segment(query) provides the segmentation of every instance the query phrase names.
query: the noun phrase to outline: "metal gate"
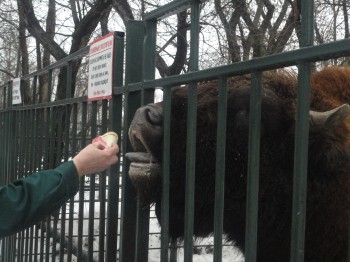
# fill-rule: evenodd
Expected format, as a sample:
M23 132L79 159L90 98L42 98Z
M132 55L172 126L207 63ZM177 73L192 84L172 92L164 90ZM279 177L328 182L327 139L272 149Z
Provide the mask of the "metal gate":
M297 50L204 70L198 71L199 13L200 1L177 0L145 15L144 21L128 21L126 34L125 75L124 81L124 34L116 33L115 59L113 99L87 103L86 97L70 97L71 83L68 76L66 99L47 103L38 103L35 99L38 75L47 74L51 80L54 69L66 67L69 77L74 60L87 55L88 47L42 70L21 78L32 82L33 105L11 106L11 82L1 88L2 106L0 116L1 156L1 183L7 183L42 169L53 168L62 161L66 161L95 136L107 130L114 130L121 134L120 149L120 163L107 170L107 176L98 174L82 179L79 193L56 213L37 225L15 235L0 240L0 261L7 261L86 261L148 261L150 210L141 207L137 200L136 193L127 174L129 162L123 158L125 152L132 150L127 140L128 126L137 108L154 100L154 88L162 87L164 94L164 139L169 139L170 129L169 113L171 87L189 83L188 132L187 148L186 205L184 248L184 261L193 261L193 244L195 149L197 82L219 79L221 84L219 115L217 162L224 161L225 155L219 144L225 143L226 95L226 79L233 75L251 74L253 93L251 97L252 104L259 104L262 71L290 66L299 66L299 79L294 174L293 215L291 261L303 261L304 231L305 220L307 163L308 119L310 88L310 73L313 62L350 55L350 39L317 46L313 46L313 1L302 1L302 47ZM190 73L155 80L155 62L157 21L184 9L191 9ZM255 107L252 112L249 151L249 163L246 231L246 262L256 261L259 164L260 107ZM223 193L217 195L215 218L214 245L214 261L222 261ZM162 229L160 261L175 261L176 255L169 256L169 233ZM163 188L162 219L163 229L169 226L169 190ZM166 166L169 161L169 148L164 147L163 186L169 185L169 171ZM217 164L217 192L223 192L224 166ZM119 198L123 199L119 206Z

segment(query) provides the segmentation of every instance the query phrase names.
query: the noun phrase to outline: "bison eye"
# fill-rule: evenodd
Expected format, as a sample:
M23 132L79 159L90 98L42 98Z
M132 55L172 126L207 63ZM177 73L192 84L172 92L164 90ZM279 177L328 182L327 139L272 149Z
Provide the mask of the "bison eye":
M146 117L149 122L150 123L154 125L161 126L162 124L162 115L159 111L154 108L150 107L148 107L144 110L146 111L145 113Z

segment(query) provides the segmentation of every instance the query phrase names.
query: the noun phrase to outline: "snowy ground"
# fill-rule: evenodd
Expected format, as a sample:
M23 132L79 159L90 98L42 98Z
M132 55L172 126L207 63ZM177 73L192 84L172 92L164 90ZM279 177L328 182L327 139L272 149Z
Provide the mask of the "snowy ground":
M213 261L213 237L202 239L194 241L194 247L193 262L206 262ZM154 218L150 220L150 232L152 233L149 237L149 255L148 262L160 262L160 229L157 220ZM223 239L222 262L244 262L244 259L237 249L236 249L224 240ZM99 230L99 221L95 219L95 227L94 232L96 236L94 244L94 252L99 250L98 236ZM177 262L183 262L184 251L180 244L177 250ZM84 220L83 235L88 235L88 221ZM88 242L88 238L86 236L83 240L83 249L87 251ZM74 231L73 235L77 236L77 225L78 221L76 219L74 222ZM94 257L96 262L98 260L98 252L96 252ZM86 209L84 217L88 217L88 209ZM99 217L98 211L94 216ZM60 231L60 221L58 224L58 228ZM59 250L58 243L55 250ZM77 243L76 237L73 241ZM94 206L98 210L98 205Z
M151 233L149 236L149 255L148 262L160 262L160 229L156 218L152 210L150 216L151 216L149 232ZM201 240L195 240L194 247L193 262L206 262L213 261L213 238L209 237ZM237 249L223 240L222 262L244 262L244 259ZM95 240L93 249L95 255L93 260L98 261L99 245L98 241L99 229L100 203L98 200L98 191L96 191L96 202L94 202L95 217L94 224L94 230ZM89 202L87 201L89 198L89 191L86 191L84 197L85 201L84 206L83 235L83 250L87 253L88 243L88 236L89 223L87 219L89 218ZM79 205L76 201L73 206L74 213L73 230L73 239L74 245L77 245L78 215ZM184 251L180 244L177 250L177 262L183 262ZM66 226L66 235L67 233L68 221L69 217L68 215L69 205L67 205ZM61 224L59 220L57 227L60 232L61 230ZM59 250L59 244L56 242L56 250ZM78 193L74 199L78 202ZM76 261L74 255L72 261ZM56 261L58 261L57 257Z

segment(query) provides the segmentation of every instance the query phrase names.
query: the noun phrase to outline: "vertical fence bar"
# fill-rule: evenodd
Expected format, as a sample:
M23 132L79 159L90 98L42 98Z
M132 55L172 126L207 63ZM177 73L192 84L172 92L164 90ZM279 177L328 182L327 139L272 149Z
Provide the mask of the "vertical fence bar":
M32 102L33 100L32 104L36 104L37 100L37 85L38 75L35 75L33 79L33 83L32 98Z
M100 209L99 214L100 212L99 223L99 248L98 261L104 261L105 257L105 236L106 214L106 171L104 171L100 176L99 187L99 191ZM102 133L105 133L107 130L107 116L108 104L108 100L103 100L102 103Z
M48 168L53 168L55 163L54 161L55 139L55 124L57 108L53 107L54 108L50 108L49 117L50 117L48 125L49 125L49 129L48 140L49 147L47 151L48 155ZM52 219L51 215L49 215L46 220L46 244L45 242L46 247L45 252L45 262L49 262L50 258L50 249L52 252L52 249L50 243L52 236Z
M141 201L138 196L137 201L137 220L136 229L136 246L135 261L137 262L148 261L149 232L150 207L143 207ZM142 70L143 80L153 80L155 76L155 62L156 40L156 30L157 22L154 20L144 22L145 32L143 46L143 59ZM141 105L145 105L154 101L154 89L141 89Z
M14 180L15 176L15 175L12 171L12 162L11 162L13 155L12 155L14 151L13 147L11 146L11 142L13 139L13 130L15 122L14 119L14 112L12 111L13 107L12 102L12 91L13 83L12 81L8 83L8 107L9 111L5 114L7 115L5 130L5 151L5 165L6 183L8 183ZM13 249L14 245L13 244L14 238L15 237L11 236L6 238L7 250L7 255L5 256L7 260L11 261L13 257Z
M50 125L49 127L50 117L50 109L48 108L43 108L42 113L42 117L43 121L42 128L43 126L42 133L43 138L42 147L42 159L41 170L43 169L47 169L49 168L48 164L49 160L48 158L49 150L48 151L49 143L49 131ZM40 254L40 262L43 262L45 257L45 251L44 251L46 240L47 234L45 234L45 232L46 220L43 220L40 225L41 229Z
M54 145L54 163L52 168L54 168L60 164L62 159L62 147L63 139L62 141L63 135L64 115L65 111L63 106L59 106L61 107L57 107L57 113L55 119L53 123L54 127L54 131L52 132L55 132L54 137L53 143ZM53 217L52 242L53 240L52 249L52 261L56 261L57 249L57 240L59 236L57 236L57 228L60 210L60 207L57 211L56 209L52 215Z
M66 94L66 98L71 98L72 96L72 63L74 63L70 60L67 65L67 79Z
M118 232L119 198L120 193L119 186L119 180L120 160L118 164L112 165L108 173L108 192L107 215L107 222L106 251L106 261L111 262L115 261L117 254L117 246L118 240L117 236ZM114 52L113 87L121 87L123 84L123 72L124 68L123 64L124 58L124 33L116 32L115 37ZM110 101L110 129L114 131L121 130L122 116L122 95L113 95ZM120 138L118 142L119 149L121 144L121 134L119 134Z
M36 140L35 126L36 121L35 120L36 114L36 110L31 108L30 113L30 130L30 138L29 143L30 141L29 149L30 147L29 152L30 157L29 162L29 175L33 174L34 172L34 160L35 156L34 152ZM30 230L30 234L29 253L29 262L32 262L33 260L34 237L35 227L36 226L32 226ZM14 141L13 138L12 141Z
M5 134L6 136L6 140L7 142L5 146L5 160L6 158L5 167L5 171L8 177L6 183L10 182L13 178L11 175L9 168L10 154L11 147L10 144L10 140L11 130L12 132L11 128L10 130L11 124L5 127L7 133ZM13 105L12 104L12 92L13 82L9 82L8 85L8 101L7 103L9 111L8 111L6 115L7 115L6 123L11 123L12 119L12 115L13 113L11 110Z
M31 136L31 155L32 153L30 164L30 174L32 174L37 171L36 170L37 151L38 137L38 130L37 126L38 118L38 110L36 109L32 109L33 113L32 124L31 129L32 127ZM29 261L38 261L36 260L37 248L38 239L37 232L38 230L36 225L33 225L31 229L31 235L30 237L32 242L30 248L30 254ZM15 137L17 137L17 133L15 131ZM20 157L18 153L16 153L17 157ZM16 129L18 128L17 126Z
M22 231L18 234L19 238L19 250L18 254L19 254L18 260L19 262L23 262L24 260L23 256L24 250L24 232Z
M309 127L310 88L311 78L311 67L310 63L301 62L299 66L297 101L297 108L295 138L294 167L293 198L292 221L291 255L291 262L300 262L304 261L305 227L306 207L307 175L307 170ZM314 0L310 0L308 1L301 1L301 21L302 25L301 38L301 46L304 47L313 45L314 23Z
M70 198L69 203L69 218L68 231L67 252L67 261L72 261L73 247L73 238L74 218L74 196ZM77 127L78 111L78 107L77 103L74 103L73 106L72 125L71 136L68 131L67 134L67 139L68 139L66 148L67 146L68 147L70 139L71 137L71 153L70 151L71 156L72 156L76 155L77 141ZM66 156L68 159L69 155L69 149L67 148ZM78 254L78 251L76 251L76 254ZM70 119L70 117L67 118Z
M90 182L89 203L89 212L88 233L88 251L89 261L93 261L93 251L94 251L93 247L94 235L95 205L96 175L92 173L89 177L90 178ZM92 109L91 116L91 137L96 137L97 133L97 101L93 101L91 104L91 111Z
M199 36L200 28L199 24L200 12L200 7L199 9L200 2L197 0L192 0L191 7L191 29L190 36L191 34L190 45L190 51L189 66L190 71L197 71L198 69L199 53Z
M37 109L37 117L36 128L37 138L36 151L35 156L36 154L35 163L36 171L40 171L41 169L42 157L43 151L42 147L43 141L43 124L44 118L43 109ZM40 223L37 223L36 226L34 250L35 248L34 257L34 261L39 261L38 257L39 253L39 244L40 234L39 236Z
M249 129L248 158L247 191L246 227L246 234L245 244L246 248L245 253L245 261L250 262L256 261L257 253L257 241L258 219L258 205L259 183L260 141L261 117L261 72L254 72L252 75L251 89L252 88L250 103Z
M194 214L195 183L195 175L196 141L196 133L197 113L196 109L197 101L197 89L195 84L190 84L188 88L187 131L186 166L186 177L185 200L185 215L184 244L184 262L191 262L193 253L193 236Z
M25 142L24 144L25 138L25 131L27 127L26 128L25 115L25 111L23 110L21 111L20 112L20 120L22 124L21 126L22 128L20 136L20 144L19 142L20 148L20 152L22 152L21 156L19 159L19 175L18 173L19 178L23 178L24 176L24 169L25 163L24 165L25 155ZM19 244L21 252L19 253L20 255L19 261L24 261L24 257L23 256L25 252L25 243L24 238L25 240L25 234L24 230L19 234L20 238L20 242Z
M153 80L155 77L155 66L156 44L157 24L157 20L151 20L149 21L145 21L145 36L143 49L148 51L143 52L143 80Z
M137 195L135 190L127 173L128 167L130 163L127 159L123 158L122 191L122 207L120 244L120 261L125 262L135 262L136 242L136 217L137 207L135 199ZM126 44L126 63L125 84L127 84L142 81L142 63L139 63L139 59L143 56L144 26L143 21L129 21L127 25ZM127 142L128 132L128 127L136 110L140 106L141 100L141 92L129 92L127 91L124 98L124 124L122 132L122 138L123 138L121 151L123 155L126 152L132 151L131 145Z
M191 262L193 254L193 232L194 220L195 176L196 140L196 124L197 114L196 110L197 100L197 89L194 83L189 84L188 95L187 141L186 158L186 178L185 201L185 218L184 241L184 262ZM191 34L189 71L198 71L199 44L199 17L200 13L198 0L191 3Z
M5 184L6 175L5 168L5 161L6 157L5 154L6 144L6 140L0 140L0 145L3 149L4 150L0 150L0 182L1 184ZM0 115L0 135L5 138L5 127L4 123L5 121L4 116L7 114L4 112L3 111ZM5 241L1 241L2 248L5 242ZM3 89L5 88L1 87L2 90L5 90ZM3 254L3 253L4 252L0 253ZM3 107L2 110L4 109ZM4 91L3 92L4 94Z
M168 262L169 232L169 205L170 167L170 132L171 102L171 87L165 87L163 93L163 148L162 171L162 197L161 210L162 208L161 219L162 224L161 231L161 262Z
M67 203L61 207L60 235L60 239L59 241L60 245L59 256L59 260L62 261L64 260L65 250L66 244L65 246L66 236L66 217ZM64 144L64 152L63 159L65 163L68 159L69 138L69 131L70 119L69 114L70 110L69 109L69 105L64 106L65 116L65 120L64 124L66 128L66 131L63 138ZM69 249L67 246L67 252L69 256ZM70 261L68 257L67 261ZM69 238L69 233L68 236Z
M299 65L299 76L297 98L298 96L297 110L297 114L296 118L297 120L295 133L296 133L295 143L294 164L293 202L292 219L292 231L291 254L291 262L300 262L304 261L305 224L306 208L307 172L308 147L309 127L309 111L310 89L310 79L311 69L310 65L304 63Z
M82 261L84 257L83 250L82 251L83 242L83 238L84 216L84 194L85 180L85 176L84 176L80 178L79 199L79 205L78 234L78 244L77 259L78 261ZM86 127L87 121L87 102L83 102L82 105L82 117L81 121L82 121L81 143L81 148L84 148L86 145L86 141L87 131L85 127ZM74 147L73 150L77 150ZM87 260L86 256L85 257Z
M66 261L71 261L70 257L72 252L71 244L72 240L72 234L68 231L66 234L67 210L67 202L61 207L61 217L60 240L60 261L63 261L66 254ZM64 112L65 117L64 121L65 131L63 137L64 144L63 161L67 163L69 155L70 135L70 119L71 105L66 105L64 108L65 114ZM74 111L73 116L72 132L75 132L74 126L77 116ZM68 200L69 206L70 210L74 204L74 197ZM71 217L69 217L68 228L71 222L72 223ZM68 76L70 74L67 72ZM68 87L68 82L67 85Z
M137 207L135 199L136 199L136 192L130 180L126 171L129 163L127 159L123 158L123 162L122 193L122 211L121 215L120 248L120 258L122 262L133 262L135 258L136 242L136 209ZM141 99L141 96L139 92L132 92L125 95L125 103L124 112L129 112L124 118L124 127L122 136L124 139L122 142L122 151L124 155L124 153L132 150L130 145L127 144L127 127L131 120L132 115L131 111L135 112L135 111L138 106ZM132 103L133 100L136 103Z
M217 128L217 132L216 159L216 168L215 191L215 202L214 225L214 251L213 256L214 262L222 262L222 240L223 230L224 208L225 172L225 167L226 133L227 105L227 77L219 78L218 97L218 112Z
M48 87L47 87L48 89L47 96L48 94L47 101L51 102L49 101L51 101L52 91L52 83L53 75L53 71L51 68L48 72Z

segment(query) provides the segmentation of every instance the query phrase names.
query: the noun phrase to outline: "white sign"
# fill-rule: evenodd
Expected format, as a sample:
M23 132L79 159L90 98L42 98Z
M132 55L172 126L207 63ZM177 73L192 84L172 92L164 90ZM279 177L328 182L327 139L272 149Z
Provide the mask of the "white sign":
M113 71L113 62L114 40L114 33L110 33L96 40L90 45L89 58L88 90L88 101L112 98Z
M21 96L21 92L20 88L21 80L20 78L14 78L12 84L12 103L13 105L17 104L21 104L22 102Z

